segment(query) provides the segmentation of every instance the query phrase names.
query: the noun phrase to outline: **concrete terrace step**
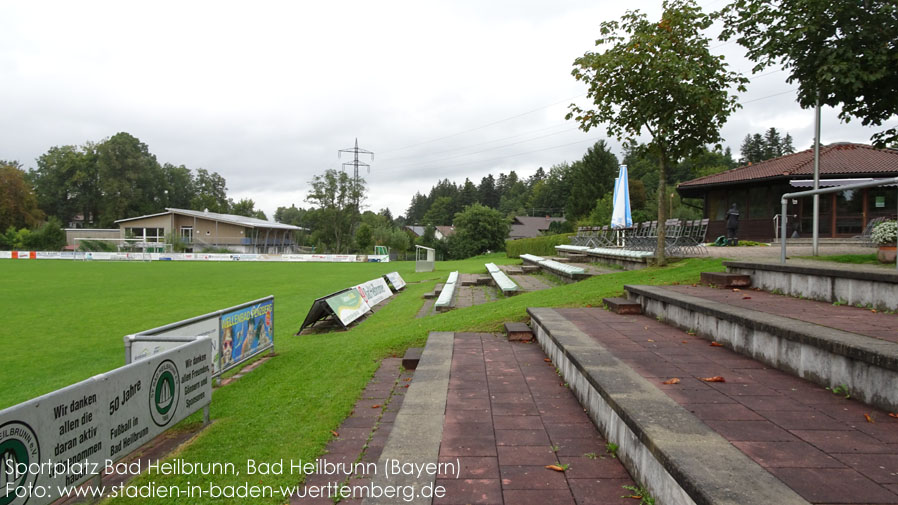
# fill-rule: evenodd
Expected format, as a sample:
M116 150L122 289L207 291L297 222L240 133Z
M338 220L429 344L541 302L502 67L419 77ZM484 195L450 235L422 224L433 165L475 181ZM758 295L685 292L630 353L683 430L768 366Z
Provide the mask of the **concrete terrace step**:
M731 288L735 287L739 288L751 286L751 277L748 275L731 273L717 272L702 272L700 278L702 283Z
M527 324L520 322L506 322L504 325L506 336L509 341L529 341L533 339L533 333L531 328Z
M495 285L506 295L513 295L518 293L520 289L518 285L497 266L493 263L487 263L485 266Z
M529 309L538 340L609 441L619 445L618 456L636 478L646 485L658 503L712 504L898 503L898 421L887 413L834 394L814 384L768 368L763 364L648 317L619 315L599 308L567 309ZM721 376L726 382L708 382L700 379Z
M763 262L739 262L735 261L723 262L728 272L750 275L754 285L768 291L776 291L791 295L831 302L843 302L853 305L857 304L869 305L878 309L898 310L898 274L893 266L887 268L874 265L842 265L830 262L803 260L791 260L786 264Z
M734 291L695 286L624 286L630 298L640 302L646 315L660 318L683 329L690 330L773 367L825 386L846 385L853 397L875 406L892 411L898 410L898 318L889 314L875 314L868 310L784 297L758 291Z
M642 314L642 307L640 303L629 299L617 297L611 298L603 298L603 303L613 312L619 314L630 314L637 315Z

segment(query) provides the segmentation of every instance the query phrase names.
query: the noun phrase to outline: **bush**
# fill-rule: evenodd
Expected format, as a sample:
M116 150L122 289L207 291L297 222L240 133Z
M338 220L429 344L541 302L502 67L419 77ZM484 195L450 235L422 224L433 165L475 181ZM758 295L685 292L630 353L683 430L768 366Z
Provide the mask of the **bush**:
M871 238L874 244L881 246L895 245L898 238L898 221L884 221L875 226L872 232Z
M502 249L510 228L510 222L498 211L479 204L472 204L463 211L456 214L454 220L455 233L451 236L448 242L449 255L454 259L461 259L481 254L490 251L498 251Z
M521 254L532 254L540 256L550 256L555 255L555 245L562 245L570 243L570 237L574 234L560 234L558 235L550 235L533 238L529 238L506 241L506 252L508 257L513 258L519 258Z

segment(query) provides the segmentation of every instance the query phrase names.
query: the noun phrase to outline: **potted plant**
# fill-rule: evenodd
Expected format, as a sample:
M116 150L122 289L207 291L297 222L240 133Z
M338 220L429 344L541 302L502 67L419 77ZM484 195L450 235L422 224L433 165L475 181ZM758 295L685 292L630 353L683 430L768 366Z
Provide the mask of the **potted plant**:
M875 226L872 232L871 237L873 243L879 246L878 258L880 262L889 263L896 261L896 240L898 240L898 221L885 221Z

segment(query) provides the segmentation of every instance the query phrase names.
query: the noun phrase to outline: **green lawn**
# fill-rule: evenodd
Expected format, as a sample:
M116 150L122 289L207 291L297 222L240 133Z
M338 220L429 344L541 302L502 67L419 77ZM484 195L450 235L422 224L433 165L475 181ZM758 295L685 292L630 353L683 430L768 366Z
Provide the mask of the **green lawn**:
M348 415L359 394L384 357L401 354L407 347L423 344L429 331L497 331L506 320L525 320L527 307L600 305L602 297L620 294L624 284L696 283L701 271L723 271L720 259L695 259L678 262L666 268L609 274L539 292L504 298L492 303L415 320L422 296L450 271L485 272L484 262L518 262L496 254L463 261L438 263L436 272L415 275L413 262L378 264L178 263L174 262L135 263L36 261L0 261L0 302L5 310L0 338L11 343L0 359L0 409L122 365L124 335L269 295L275 294L276 357L242 379L214 393L211 411L214 423L193 440L178 456L193 461L233 462L241 469L248 457L258 461L311 460L319 457L334 428ZM407 289L352 331L293 337L314 298L396 269L410 283ZM203 477L152 477L159 484L207 484ZM263 484L282 485L296 484L295 475L262 477ZM135 499L134 503L169 503L166 499ZM280 503L284 500L272 499L253 502ZM207 478L221 484L221 476ZM208 499L208 503L228 501Z

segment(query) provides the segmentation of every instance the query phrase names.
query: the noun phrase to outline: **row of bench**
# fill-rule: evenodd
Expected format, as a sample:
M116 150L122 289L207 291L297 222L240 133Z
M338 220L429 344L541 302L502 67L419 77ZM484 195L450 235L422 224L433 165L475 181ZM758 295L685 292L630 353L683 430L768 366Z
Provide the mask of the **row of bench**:
M588 276L584 268L565 264L554 260L546 259L542 257L528 254L523 254L519 256L525 263L534 264L551 273L575 280L579 280Z

